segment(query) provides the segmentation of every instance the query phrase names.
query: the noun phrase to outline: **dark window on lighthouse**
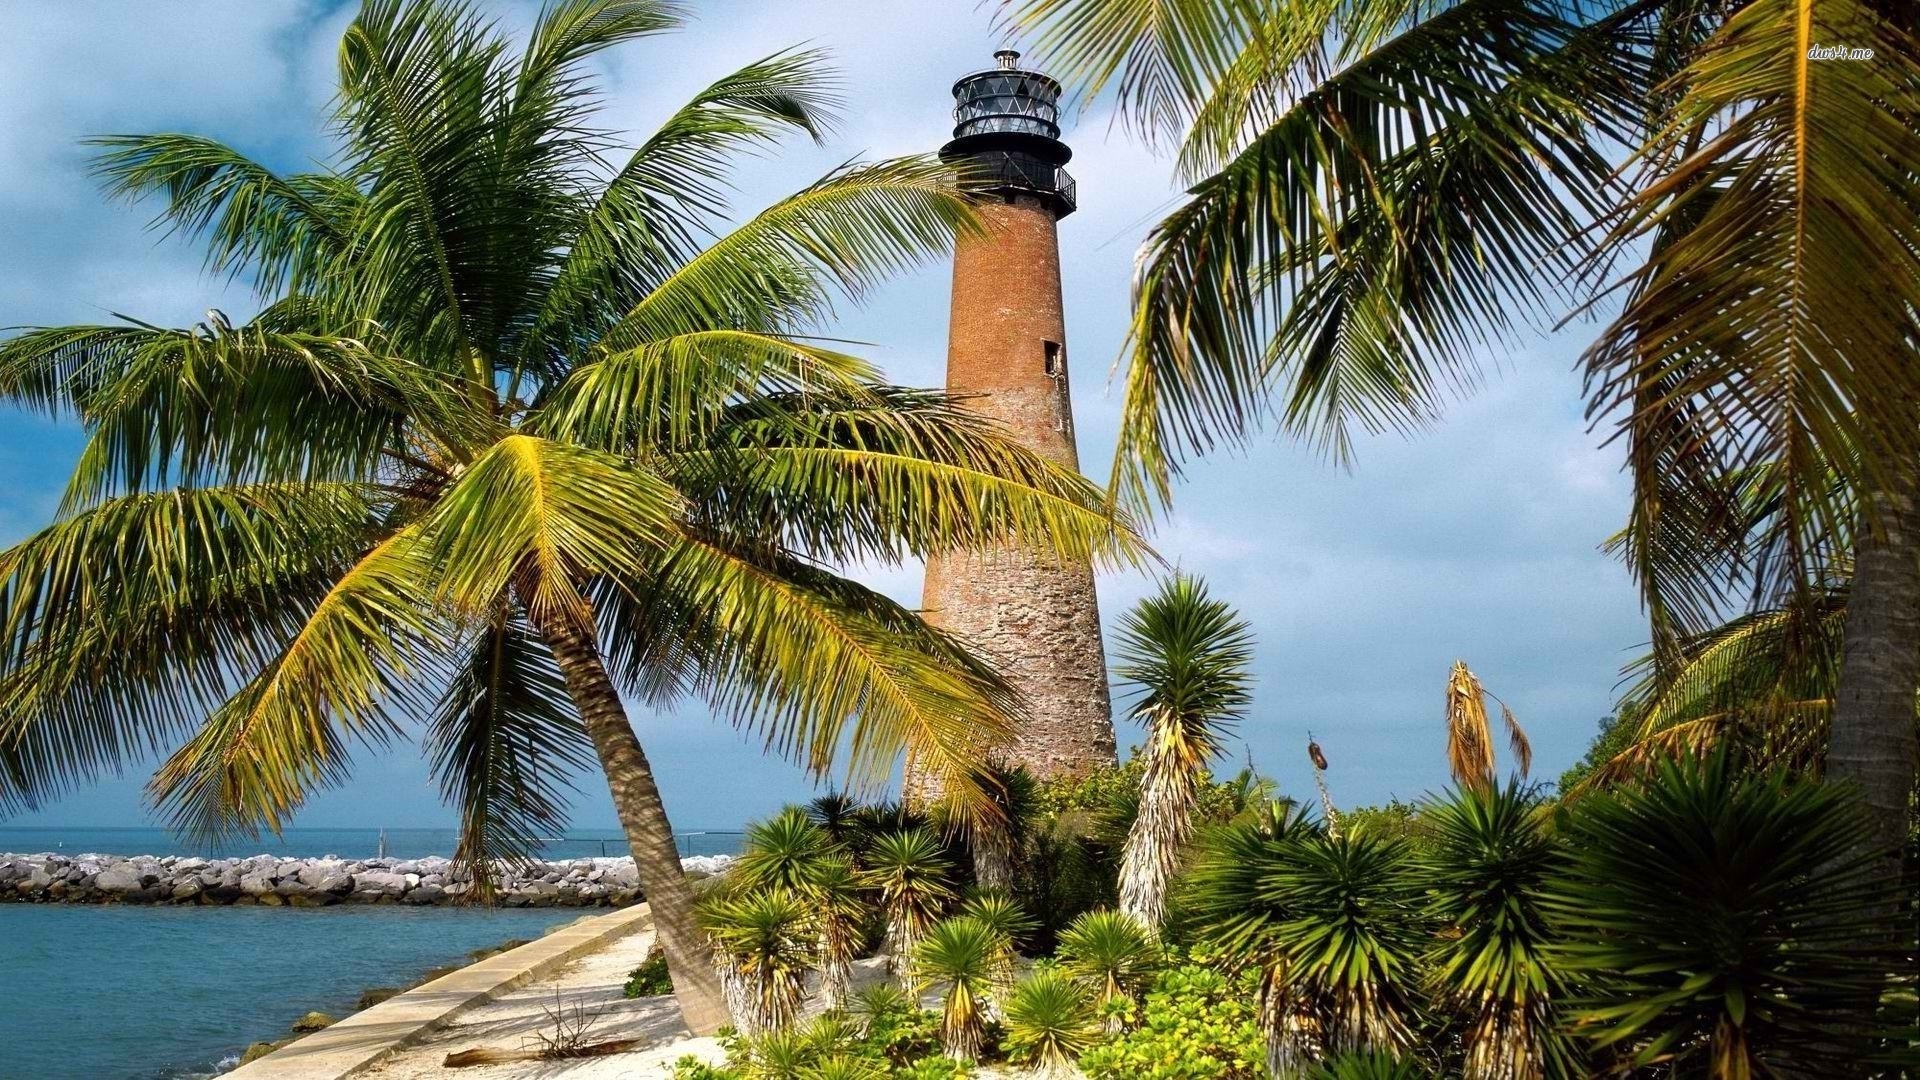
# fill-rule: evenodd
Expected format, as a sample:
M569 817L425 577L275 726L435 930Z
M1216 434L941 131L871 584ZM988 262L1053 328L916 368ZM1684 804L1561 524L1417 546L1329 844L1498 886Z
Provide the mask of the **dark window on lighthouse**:
M1059 378L1061 371L1061 344L1053 341L1044 341L1044 370L1046 375L1051 378Z

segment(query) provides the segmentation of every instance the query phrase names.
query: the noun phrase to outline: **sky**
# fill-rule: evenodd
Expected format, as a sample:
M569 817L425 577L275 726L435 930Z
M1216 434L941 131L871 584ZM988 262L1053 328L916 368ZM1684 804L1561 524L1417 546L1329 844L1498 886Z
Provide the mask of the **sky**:
M1619 451L1585 421L1575 360L1592 327L1579 324L1486 354L1488 378L1429 432L1364 439L1351 469L1338 468L1306 448L1271 439L1193 464L1152 542L1167 560L1202 576L1251 623L1257 640L1255 703L1233 750L1297 795L1313 792L1304 746L1311 731L1332 763L1327 779L1342 806L1418 797L1446 786L1442 695L1450 663L1463 658L1515 712L1533 738L1536 776L1550 779L1580 756L1615 699L1620 671L1646 637L1630 579L1598 546L1624 519L1628 493ZM242 318L255 308L245 284L207 277L194 244L149 229L154 207L110 202L87 172L89 135L173 131L216 136L281 169L303 169L326 154L322 125L349 6L293 0L98 0L84 5L8 4L8 32L0 37L0 327L109 321L116 314L181 326L216 308ZM635 142L702 86L745 63L796 44L830 49L844 78L846 120L823 148L795 142L741 169L737 207L747 214L848 160L932 151L949 136L950 83L1008 43L989 7L969 0L693 0L694 19L682 32L621 47L598 64L605 125ZM1120 402L1110 369L1121 348L1133 255L1152 223L1179 202L1169 163L1136 145L1096 101L1069 119L1081 208L1060 227L1076 428L1086 471L1104 483ZM816 791L802 772L689 702L667 710L631 709L678 828L732 828ZM949 269L937 262L896 279L831 326L905 385L942 383ZM313 798L293 825L319 827L452 825L413 745L359 755L351 782ZM0 544L46 526L82 438L77 425L0 408ZM117 826L157 823L140 801L150 762L0 825ZM1105 626L1153 587L1145 574L1105 574L1098 587ZM575 826L613 826L612 808L598 776L579 776ZM911 565L865 573L864 579L904 602L918 602L920 569ZM509 28L527 25L533 5L482 0ZM1120 719L1121 746L1138 741L1139 730Z

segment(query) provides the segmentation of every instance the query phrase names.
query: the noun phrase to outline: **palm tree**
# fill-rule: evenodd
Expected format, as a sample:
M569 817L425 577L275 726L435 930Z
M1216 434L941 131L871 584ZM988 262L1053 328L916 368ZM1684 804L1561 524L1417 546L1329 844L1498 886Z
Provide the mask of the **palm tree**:
M1570 980L1549 955L1554 936L1544 906L1544 893L1562 855L1548 827L1547 808L1535 793L1510 782L1505 788L1460 788L1452 797L1429 805L1423 812L1435 841L1424 857L1429 921L1450 931L1441 935L1429 958L1436 997L1464 1014L1462 1075L1468 1080L1535 1080L1586 1075L1563 1032L1559 1011L1571 994Z
M1092 989L1098 1006L1106 1016L1108 1031L1117 1031L1122 1025L1121 1008L1130 1004L1154 973L1162 957L1153 937L1138 920L1121 912L1097 911L1081 915L1058 938L1058 959L1062 970Z
M1450 672L1445 697L1445 716L1448 730L1447 751L1450 770L1456 783L1467 788L1490 791L1496 783L1496 769L1491 728L1485 700L1491 696L1498 705L1520 776L1525 778L1531 767L1531 747L1526 735L1506 703L1488 692L1463 661L1456 660Z
M735 1019L740 1029L748 1035L786 1031L797 1017L805 998L805 979L817 964L817 929L807 904L796 894L786 889L770 889L738 895L717 895L701 905L702 922L714 946L715 957L736 994Z
M1574 1013L1577 1029L1601 1048L1619 1052L1627 1069L1668 1062L1676 1072L1721 1080L1776 1075L1865 1075L1877 1002L1897 976L1911 982L1911 958L1890 945L1878 926L1895 888L1877 873L1877 853L1852 856L1872 830L1852 792L1742 766L1725 752L1660 761L1647 780L1588 796L1565 821L1568 864L1544 898L1557 935L1552 957L1586 984Z
M956 916L935 924L915 946L912 956L912 978L917 990L938 986L943 998L941 1033L944 1051L947 1057L963 1061L978 1060L984 1045L986 1000L998 990L996 955L1001 943L998 931L971 916Z
M1166 891L1193 828L1195 804L1209 764L1221 754L1223 738L1244 715L1250 700L1252 641L1249 627L1229 605L1210 596L1204 582L1182 573L1163 580L1158 591L1126 614L1119 626L1115 674L1136 688L1131 714L1147 729L1139 808L1125 845L1120 875L1120 910L1156 934L1164 919Z
M1338 458L1350 455L1353 430L1411 429L1432 420L1446 395L1475 384L1483 352L1604 300L1619 306L1587 353L1591 416L1616 418L1636 490L1623 552L1643 591L1664 673L1680 641L1718 625L1729 603L1807 608L1841 560L1852 563L1854 584L1828 754L1830 775L1861 786L1885 850L1901 835L1920 752L1912 718L1920 668L1920 370L1914 359L1914 311L1920 308L1920 197L1910 179L1920 162L1920 52L1903 9L1863 0L1560 4L1470 0L1435 7L1383 0L1314 9L1248 0L1004 0L1053 68L1089 94L1117 81L1122 110L1153 139L1174 145L1190 197L1156 227L1139 259L1114 489L1136 506L1165 502L1184 458L1248 439L1268 418ZM1764 547L1738 526L1738 489L1764 474L1784 524ZM1859 61L1823 64L1808 45L1845 40Z
M1032 1064L1036 1076L1053 1078L1073 1076L1075 1060L1099 1038L1100 1028L1094 1008L1080 985L1053 964L1039 966L1016 986L1005 1004L1006 1042L1011 1060Z
M933 834L923 827L880 834L866 853L863 880L868 888L878 893L887 922L886 946L889 970L899 975L913 959L917 946L953 898L951 867Z
M612 791L690 1028L710 1032L726 1018L651 766L626 718L622 690L664 707L691 692L817 772L843 764L858 781L879 781L903 747L949 771L963 797L980 742L1002 735L1017 704L993 676L907 609L819 568L823 562L886 561L1006 540L1096 556L1117 546L1094 489L1015 445L943 397L886 386L869 365L798 335L825 319L830 303L943 246L972 216L933 162L851 164L724 232L729 163L789 132L819 136L834 113L820 56L787 52L747 65L702 91L609 174L613 137L591 126L596 100L583 64L600 50L672 27L677 9L661 0L555 0L519 49L467 7L442 0L367 0L342 41L334 159L321 171L281 176L217 141L188 134L112 137L99 167L118 193L164 199L163 223L206 238L210 268L253 277L266 306L255 319L172 330L136 323L34 330L0 343L0 398L82 420L90 437L55 524L0 555L0 805L26 806L182 737L150 788L177 826L209 832L281 826L311 791L345 779L353 743L381 744L418 722L445 792L462 810L461 858L480 873L562 820L567 767L596 760Z

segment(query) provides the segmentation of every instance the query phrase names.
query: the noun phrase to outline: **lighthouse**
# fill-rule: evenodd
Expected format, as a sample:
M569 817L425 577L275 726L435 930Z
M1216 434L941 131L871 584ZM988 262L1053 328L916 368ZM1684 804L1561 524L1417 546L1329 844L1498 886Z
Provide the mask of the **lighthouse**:
M969 407L997 421L1022 443L1057 464L1077 469L1056 224L1076 209L1076 184L1064 168L1072 152L1059 138L1059 82L1019 66L1019 52L996 52L997 67L962 77L953 87L956 126L940 157L956 166L963 183L978 194L984 230L959 239L954 255L946 387ZM1093 572L1090 564L1000 549L943 555L928 561L921 604L930 622L949 631L1002 674L1024 698L1029 713L998 763L1025 767L1038 778L1079 775L1117 760Z

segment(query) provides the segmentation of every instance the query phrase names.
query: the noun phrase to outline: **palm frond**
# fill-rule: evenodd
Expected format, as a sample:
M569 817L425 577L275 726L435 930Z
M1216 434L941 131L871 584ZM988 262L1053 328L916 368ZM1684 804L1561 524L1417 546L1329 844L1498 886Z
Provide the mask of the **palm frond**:
M733 520L754 521L763 535L777 535L808 556L839 563L871 560L888 562L961 550L1011 546L1049 560L1138 565L1152 556L1124 513L1110 513L1101 491L1072 469L1050 461L946 395L871 384L850 394L827 389L761 395L734 408L706 447L674 454L669 462L698 507L720 507Z
M280 297L283 289L299 293L344 254L364 198L348 179L329 173L281 175L217 140L188 134L114 135L88 140L88 144L104 148L93 164L94 173L107 181L109 194L133 200L160 193L167 204L154 224L175 232L207 236L207 270L232 275L249 272L260 297Z
M1913 122L1920 71L1912 38L1863 3L1772 0L1740 8L1694 56L1681 77L1670 123L1638 156L1648 175L1622 210L1607 253L1650 245L1648 256L1622 281L1627 303L1586 356L1594 417L1619 408L1637 454L1663 463L1677 485L1704 493L1746 475L1765 477L1777 498L1778 578L1789 593L1813 590L1826 567L1832 538L1848 535L1856 507L1850 492L1873 489L1920 451L1912 404L1920 395L1910 353L1920 284L1920 220L1906 168L1920 153ZM1871 56L1833 64L1809 56L1815 44L1844 41ZM1709 516L1694 547L1699 574L1711 578L1715 520ZM1671 545L1684 559L1687 537ZM1685 423L1664 419L1683 409Z
M903 750L936 772L955 794L962 820L991 821L998 812L975 769L985 749L1007 738L1022 706L1000 680L951 640L899 605L859 585L781 555L688 538L648 569L644 599L609 589L601 606L610 612L613 668L633 689L649 689L664 655L681 661L681 688L700 695L737 724L763 734L768 746L822 775L844 759L846 777L859 786L875 786L889 777Z
M0 553L0 772L0 809L27 806L165 747L217 708L237 689L236 674L269 661L298 630L302 617L379 534L374 507L357 488L337 485L266 485L236 488L208 488L116 498L55 524Z
M445 800L459 811L462 825L454 860L470 872L482 897L490 893L497 863L522 864L537 856L540 838L565 829L570 775L595 766L593 749L569 697L563 677L531 626L505 608L475 633L423 733L422 744Z
M439 594L464 611L489 612L510 585L519 590L535 622L548 617L584 618L588 610L579 583L596 574L639 577L647 548L657 550L673 542L679 533L677 493L657 476L608 455L523 434L511 434L487 449L446 489L421 525L439 576Z
M838 100L820 52L803 50L775 54L747 65L703 89L638 147L574 227L571 247L542 303L532 336L536 342L576 341L589 344L699 250L700 230L718 219L728 206L723 186L735 152L769 146L790 130L821 138L833 123Z
M1551 283L1572 277L1579 249L1567 247L1605 208L1611 170L1599 147L1625 131L1644 77L1626 11L1596 26L1574 22L1558 8L1510 0L1468 0L1412 25L1305 94L1155 230L1139 258L1127 361L1127 393L1113 483L1118 496L1136 504L1164 501L1183 456L1242 441L1270 421L1269 399L1276 399L1279 425L1339 459L1348 456L1352 429L1402 430L1428 421L1442 396L1474 385L1479 351L1542 307Z
M755 216L683 263L625 313L599 344L613 352L650 340L694 330L731 327L785 333L827 314L835 291L857 298L881 278L949 249L957 232L979 228L971 207L945 165L930 157L917 157L845 166Z
M380 744L397 734L402 720L422 717L428 709L419 685L433 685L445 626L423 601L431 585L429 557L417 532L409 528L384 539L340 577L307 616L297 633L163 763L149 784L148 793L181 832L208 837L267 828L278 831L311 790L340 783L347 776L350 738Z

